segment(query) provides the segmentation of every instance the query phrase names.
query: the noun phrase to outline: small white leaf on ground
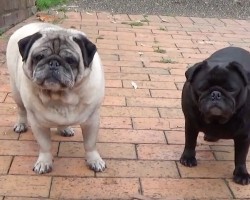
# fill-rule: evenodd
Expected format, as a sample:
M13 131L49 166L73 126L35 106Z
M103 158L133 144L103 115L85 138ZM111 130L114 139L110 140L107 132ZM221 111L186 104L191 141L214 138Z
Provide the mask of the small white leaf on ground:
M135 88L133 89L137 89L138 88L137 84L133 81L132 80L131 85Z

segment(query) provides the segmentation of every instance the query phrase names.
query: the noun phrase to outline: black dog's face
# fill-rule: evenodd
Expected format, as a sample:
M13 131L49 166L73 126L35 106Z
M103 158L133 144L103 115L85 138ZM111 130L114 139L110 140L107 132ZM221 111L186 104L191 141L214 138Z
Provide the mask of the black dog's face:
M206 63L201 64L196 72L192 74L192 79L191 84L193 95L193 99L196 103L203 118L206 123L215 123L224 124L229 121L232 116L236 111L239 106L246 98L246 94L245 90L246 86L242 72L238 65L230 63L227 65L222 66L218 65L213 66L213 63ZM188 71L186 75L188 76ZM189 70L192 71L193 69Z

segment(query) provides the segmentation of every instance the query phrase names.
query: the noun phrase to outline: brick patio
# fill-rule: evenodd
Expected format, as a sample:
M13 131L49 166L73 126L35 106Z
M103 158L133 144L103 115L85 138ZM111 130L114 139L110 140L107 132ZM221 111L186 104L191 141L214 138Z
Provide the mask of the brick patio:
M64 27L74 27L87 33L92 41L96 43L103 62L106 74L106 96L101 111L101 127L98 143L98 147L108 167L104 173L95 173L88 169L83 158L84 153L80 128L76 127L77 134L71 138L63 138L54 131L52 135L53 142L54 166L52 173L44 175L37 175L33 173L32 168L38 154L38 147L30 131L20 135L13 133L12 128L16 118L16 107L11 97L7 71L5 64L5 50L9 35L18 27L32 21L36 21L35 17L30 18L24 22L19 24L0 37L0 169L0 200L53 199L132 199L136 200L171 199L250 199L250 186L240 186L232 182L232 173L234 166L232 141L222 140L216 143L210 143L203 141L203 134L199 136L197 151L198 166L194 168L187 168L180 165L178 161L182 152L184 143L184 121L181 109L180 99L182 86L185 80L184 73L188 65L200 61L219 48L231 45L238 46L250 50L250 21L229 19L155 16L131 15L112 15L108 13L84 13L68 12L66 18L60 24ZM137 24L138 20L143 20L141 26L132 26ZM137 90L133 86L134 82L138 86ZM250 170L250 161L247 166Z

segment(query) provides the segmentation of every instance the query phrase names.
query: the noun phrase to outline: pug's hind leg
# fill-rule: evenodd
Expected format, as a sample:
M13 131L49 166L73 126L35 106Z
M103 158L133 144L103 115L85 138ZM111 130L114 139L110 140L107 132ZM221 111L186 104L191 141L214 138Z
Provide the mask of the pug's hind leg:
M64 127L62 128L58 128L58 132L63 136L65 137L69 137L74 136L75 133L73 128L71 127L65 127L67 128Z
M106 168L106 164L105 163L102 159L96 148L96 142L99 129L99 120L100 122L99 109L92 114L92 116L83 124L81 124L81 126L84 142L84 146L85 150L86 158L87 163L90 168L91 169L97 172L101 172L102 171Z
M40 147L39 154L37 161L34 166L33 171L39 174L49 173L52 169L53 157L51 151L51 147L52 147L51 143L50 134L50 129L39 126L33 120L29 120L30 122L32 131Z
M27 114L26 110L23 105L19 106L21 105L17 105L18 107L18 120L16 124L14 126L13 130L17 133L19 133L26 132L28 128L27 123Z

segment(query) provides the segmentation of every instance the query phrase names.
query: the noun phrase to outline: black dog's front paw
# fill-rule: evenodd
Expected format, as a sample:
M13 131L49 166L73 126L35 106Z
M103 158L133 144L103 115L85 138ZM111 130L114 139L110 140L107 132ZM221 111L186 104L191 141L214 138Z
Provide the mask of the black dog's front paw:
M250 182L250 176L247 172L246 174L234 175L233 179L234 181L235 182L242 185L248 185Z
M197 166L197 162L196 158L192 156L193 157L189 157L182 155L180 159L180 163L185 166L190 167Z
M236 167L233 174L234 176L233 178L234 182L235 182L242 185L248 185L250 182L250 175L248 173L245 165L240 165L236 166Z

